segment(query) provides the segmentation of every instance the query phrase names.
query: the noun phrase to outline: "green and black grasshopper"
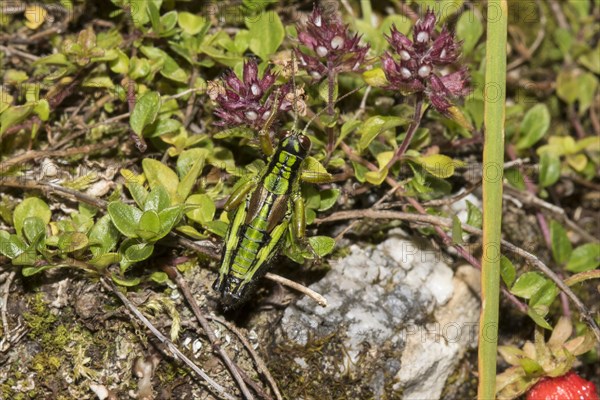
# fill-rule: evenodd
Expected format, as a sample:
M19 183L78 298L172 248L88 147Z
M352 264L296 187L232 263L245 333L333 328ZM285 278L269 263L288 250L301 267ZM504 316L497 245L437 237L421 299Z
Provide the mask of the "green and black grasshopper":
M213 288L221 293L223 305L230 308L242 301L249 287L266 272L269 262L276 253L283 241L286 233L291 226L295 239L303 241L305 234L305 214L304 203L300 191L300 182L303 177L302 170L311 147L311 140L302 132L294 129L286 134L281 140L270 161L258 177L240 186L230 197L225 206L226 211L236 210L226 235L219 274ZM316 174L317 178L305 173L304 180L315 182L326 179L329 174Z

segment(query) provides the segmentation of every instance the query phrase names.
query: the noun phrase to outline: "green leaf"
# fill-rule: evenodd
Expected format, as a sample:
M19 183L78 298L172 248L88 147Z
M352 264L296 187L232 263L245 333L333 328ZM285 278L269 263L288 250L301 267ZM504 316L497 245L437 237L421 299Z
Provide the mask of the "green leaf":
M529 303L530 307L545 306L550 306L556 297L558 295L559 291L555 284L551 280L546 280L543 286L530 298Z
M545 104L538 104L531 108L526 114L520 128L520 138L516 145L519 150L530 148L541 139L542 139L548 130L551 121L550 112Z
M111 274L111 278L117 285L127 287L134 287L140 284L141 282L141 278L126 278L120 277L114 274Z
M216 220L206 223L205 226L206 230L220 237L224 237L226 233L228 228L228 224L223 221Z
M145 58L132 57L130 60L129 73L129 77L133 80L146 77L151 71L149 60Z
M113 264L117 264L121 261L122 257L119 253L111 252L103 253L96 256L89 261L89 264L99 268L105 268ZM91 250L94 247L90 247Z
M557 264L562 265L566 263L569 259L571 255L572 251L572 245L563 226L556 221L552 220L550 223L550 229L552 249L553 258Z
M360 120L354 119L353 119L346 121L342 126L340 131L340 135L336 143L338 145L352 132L359 127L362 123Z
M87 247L89 242L87 237L84 233L76 232L66 232L60 235L58 243L58 248L65 253L69 253L77 251L83 249Z
M282 23L277 13L273 12L264 12L257 16L250 18L246 18L246 25L249 29L250 33L250 42L249 47L251 51L263 60L267 60L269 56L276 52L283 41L285 35L285 31Z
M404 118L391 116L374 116L365 121L360 130L361 135L358 146L358 149L360 153L367 149L371 142L380 134L385 131L408 123L408 120Z
M125 74L129 71L130 65L130 61L128 56L120 49L115 49L117 54L117 58L109 62L109 65L112 72L119 74Z
M481 22L479 13L474 11L476 9L472 9L468 12L462 13L456 25L456 34L458 38L463 41L462 50L464 54L470 54L482 35L484 30Z
M16 235L10 235L4 231L0 231L0 253L9 258L14 259L27 250L28 246L21 238Z
M51 65L55 65L70 66L71 64L68 59L64 53L55 53L38 59L32 63L32 66L42 65L47 64Z
M29 246L27 249L14 258L12 260L12 264L18 266L33 266L38 262L39 258L34 246Z
M552 330L551 326L538 311L531 307L529 307L527 313L532 319L536 324L545 329Z
M146 240L150 240L156 236L160 232L161 225L158 213L154 210L148 210L143 213L140 219L139 226L136 232L138 236Z
M28 104L21 106L10 106L0 114L0 137L11 127L16 125L20 123L26 119L30 114L33 110L34 106L33 104Z
M600 74L600 57L597 56L600 54L600 43L598 43L595 48L592 49L587 53L578 58L578 62L582 65L588 68L588 69L596 74Z
M34 113L38 115L42 121L47 121L49 117L50 109L49 103L46 99L42 99L38 101L37 101L34 108Z
M182 178L189 174L189 172L200 159L205 162L210 153L210 150L203 148L194 148L182 151L178 157L176 165L176 169L178 176ZM248 139L252 139L249 136Z
M335 246L335 241L333 238L326 236L313 236L308 239L310 245L318 256L322 257L332 252Z
M448 156L440 154L432 154L432 155L416 157L414 160L416 162L420 165L428 172L434 176L438 178L448 178L454 175L455 167L458 163Z
M195 35L200 32L201 32L207 22L205 18L201 16L189 13L184 11L178 14L178 24L181 29L186 33L190 35Z
M516 269L510 260L504 256L501 256L500 269L501 276L506 286L510 288L513 284L515 280L516 274Z
M366 173L369 171L367 167L357 162L353 161L352 160L352 164L354 171L354 175L358 182L363 183L366 181Z
M141 96L137 101L130 117L130 124L132 129L140 138L145 127L153 123L156 119L160 106L160 96L158 92L152 91L148 91Z
M365 71L362 75L363 79L367 85L375 87L384 87L390 84L389 83L386 77L384 70L380 68L376 68L369 70Z
M525 182L523 176L518 168L509 168L504 171L504 176L510 185L517 189L521 190L525 190L526 186L525 187Z
M121 247L120 251L124 256L124 257L129 263L133 263L142 261L148 258L152 255L154 248L154 244L144 243L138 243L134 241L125 241Z
M179 179L174 171L164 164L157 160L147 158L142 161L143 170L149 185L152 190L159 186L163 186L169 194L171 200L171 204L175 204L180 202L177 192L179 183Z
M172 10L164 14L160 17L161 35L163 37L171 36L175 34L174 28L177 23L178 19L177 11Z
M22 275L25 277L29 277L48 269L56 267L55 265L44 265L46 266L34 267L23 267L21 271L22 271Z
M196 229L193 227L189 225L179 225L176 229L177 231L182 233L196 240L203 240L208 238L210 236L207 234L201 233Z
M375 171L369 171L364 174L364 177L366 181L374 185L381 185L387 176L389 172L388 168L383 168L383 169Z
M144 211L153 210L159 212L171 205L169 195L166 190L162 185L159 185L154 188L146 198L144 205Z
M164 272L160 271L156 271L151 274L150 279L155 282L159 284L164 284L168 282L169 280L168 275Z
M329 189L320 191L320 202L319 206L318 211L325 211L329 209L335 205L337 200L342 192L338 189Z
M166 52L156 47L148 46L141 46L140 49L142 53L155 62L162 63L162 68L160 68L159 73L164 77L183 84L187 84L189 79L188 73L178 65L176 61Z
M150 138L158 137L174 133L180 130L182 126L181 122L171 118L165 119L160 119L147 130L144 135L145 137Z
M474 227L481 228L482 226L483 217L482 212L479 208L467 200L466 202L467 204L468 211L467 224Z
M160 35L162 31L162 27L160 23L160 18L159 11L155 4L152 2L148 2L147 5L147 10L148 14L152 27L153 32L157 35Z
M158 240L167 235L180 220L182 216L183 209L181 205L180 206L176 206L165 209L159 212L160 226L160 230L158 236L153 240Z
M25 237L31 245L36 242L41 238L46 236L46 225L42 219L38 217L30 217L25 219L23 226L23 232Z
M90 250L94 257L98 257L114 249L119 238L119 232L113 224L110 215L107 214L100 218L92 228L89 233Z
M594 74L588 72L584 72L578 69L571 70L563 69L558 75L556 83L557 95L568 104L574 104L577 100L579 103L578 111L580 116L582 115L588 110L592 103L596 89L598 86L598 80Z
M126 187L127 187L132 197L138 206L138 207L143 208L145 204L148 195L148 191L144 187L144 186L139 183L135 181L131 180L126 183Z
M569 258L566 268L569 272L579 273L595 269L600 266L600 243L587 243L574 249Z
M588 162L588 157L584 154L575 154L573 155L568 155L566 156L566 160L570 167L571 167L576 171L578 172L582 172L585 168Z
M50 222L51 216L51 211L47 204L41 199L34 197L30 197L21 202L15 209L13 215L13 224L18 235L21 235L21 233L25 219L32 217L39 217L45 226Z
M517 296L528 299L532 296L545 284L546 280L543 276L536 272L527 272L518 277L518 278L510 290L510 292Z
M113 81L107 76L97 76L91 77L83 81L82 86L87 87L99 89L102 88L109 89L113 89L115 86Z
M108 212L115 227L124 235L130 238L134 238L137 237L136 231L142 215L142 211L133 206L117 201L118 202L111 202L107 207Z
M452 243L455 244L459 244L463 243L463 233L461 221L459 219L456 215L452 215Z
M186 200L186 204L193 205L197 205L198 207L186 213L187 217L196 222L203 225L210 221L212 221L214 217L216 211L216 207L212 199L208 195L204 194L199 194L197 195L192 195Z
M552 185L557 182L560 177L561 164L560 159L557 155L549 152L543 152L540 157L540 163L539 182L542 187L547 187Z
M178 186L177 193L181 199L186 199L189 195L199 176L203 169L205 164L205 158L201 158L196 160L192 167L182 179Z
M332 178L331 174L328 173L326 169L318 160L311 156L308 156L304 161L303 165L302 176L302 181L310 183L321 183L330 182Z

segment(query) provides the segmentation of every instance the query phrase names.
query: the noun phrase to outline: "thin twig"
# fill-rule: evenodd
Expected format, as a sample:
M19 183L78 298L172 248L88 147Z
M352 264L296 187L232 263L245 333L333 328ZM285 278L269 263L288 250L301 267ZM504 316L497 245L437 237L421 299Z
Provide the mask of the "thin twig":
M426 215L394 211L372 210L355 210L351 211L341 211L333 214L327 217L315 220L316 225L321 223L360 218L379 219L395 219L408 221L418 223L424 223L435 226L451 228L454 224L453 219L426 214ZM578 309L583 318L588 324L600 342L600 330L589 310L564 282L548 267L536 256L503 239L500 243L504 248L512 253L522 257L542 272L549 278L568 296ZM482 230L468 225L462 225L462 229L469 233L477 235L482 235Z
M77 155L85 155L97 151L111 148L117 144L118 140L119 139L115 138L103 143L96 144L62 150L44 151L46 150L31 150L16 156L0 163L0 172L5 171L15 165L21 164L28 161L45 157L67 157Z
M130 311L149 329L158 340L162 343L176 356L180 359L199 376L203 379L213 388L217 391L219 395L229 400L235 400L235 398L225 391L225 388L216 382L199 367L187 357L165 336L139 311L135 305L128 300L126 296L121 293L112 281L107 282L107 280L101 277L101 282L105 288L115 294Z
M283 399L276 382L270 373L265 363L252 346L240 330L232 324L225 320L216 316L208 315L208 319L219 323L235 334L242 344L246 349L255 363L259 372L263 375L268 382L277 400L283 400Z
M5 281L3 285L2 302L1 309L2 331L4 335L2 342L10 343L10 331L8 323L7 309L10 291L10 287L16 275L16 271L11 271L7 273ZM0 351L6 351L1 346L0 347Z
M328 303L326 299L322 295L303 285L291 280L275 274L271 273L266 273L265 277L270 280L291 288L296 290L310 297L318 303L321 307L327 307Z
M372 86L367 86L367 87L363 96L360 103L359 108L354 117L356 119L357 119L365 112L367 100L372 88Z
M173 278L187 301L210 342L214 351L218 354L238 385L244 397L249 400L253 400L254 398L247 387L238 371L237 366L219 344L219 341L192 294L187 283L183 278L177 269L171 266L166 266L162 269L166 269L169 276Z
M551 213L568 227L574 231L588 242L598 242L598 238L590 234L568 217L564 209L543 200L531 193L518 190L511 187L512 186L505 185L505 191L527 205L539 207Z
M16 55L22 58L26 59L30 61L35 61L39 60L39 57L32 54L15 48L11 46L9 47L1 45L0 46L0 50L2 50L7 56Z

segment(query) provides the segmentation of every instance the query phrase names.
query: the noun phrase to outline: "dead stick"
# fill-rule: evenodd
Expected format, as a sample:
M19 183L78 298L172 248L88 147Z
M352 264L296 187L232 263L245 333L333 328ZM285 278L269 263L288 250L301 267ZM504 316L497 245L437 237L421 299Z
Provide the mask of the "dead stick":
M187 357L166 337L139 311L135 305L128 300L126 296L121 293L112 282L107 282L103 277L101 281L104 287L114 293L133 314L153 333L155 337L159 340L175 355L180 359L219 393L219 395L229 400L235 400L235 398L226 392L224 387L219 384L209 376L199 367L195 364Z

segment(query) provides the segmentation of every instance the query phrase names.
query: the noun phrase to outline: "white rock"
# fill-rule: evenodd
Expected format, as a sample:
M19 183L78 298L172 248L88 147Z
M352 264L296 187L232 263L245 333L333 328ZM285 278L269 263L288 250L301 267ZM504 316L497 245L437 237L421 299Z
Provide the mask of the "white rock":
M392 385L403 393L403 399L439 399L446 380L469 346L475 346L479 308L478 299L462 280L454 276L448 259L425 242L419 245L401 230L390 232L388 239L374 247L365 249L355 245L350 247L350 254L334 263L327 275L310 287L328 298L329 306L324 309L306 297L287 308L281 321L278 341L293 342L302 346L313 340L320 340L332 335L342 340L343 352L334 356L324 353L320 366L322 371L331 371L330 365L338 366L333 374L361 373L356 370L365 356L373 363L372 374L364 377L377 398L394 398L398 393L384 393ZM461 278L474 274L469 267L462 267Z

